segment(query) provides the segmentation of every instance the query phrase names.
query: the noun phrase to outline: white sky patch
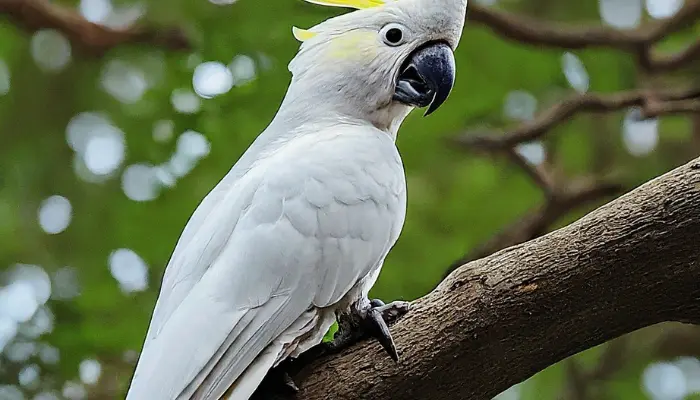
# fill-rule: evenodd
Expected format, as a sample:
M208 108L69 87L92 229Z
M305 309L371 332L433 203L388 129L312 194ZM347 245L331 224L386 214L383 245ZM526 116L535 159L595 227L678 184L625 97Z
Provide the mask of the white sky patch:
M201 105L201 100L195 93L190 90L186 89L174 89L171 95L171 103L175 110L180 113L185 114L193 114L199 112Z
M120 59L115 59L109 61L104 67L102 71L101 81L102 87L105 91L119 101L126 104L133 104L137 102L141 99L148 88L148 83L144 72L138 68Z
M40 266L29 264L15 264L12 269L8 271L6 277L8 281L14 283L19 282L28 283L32 288L38 304L45 304L50 297L51 293L51 281L47 272Z
M640 120L641 112L638 108L632 108L627 113L623 121L623 141L625 146L630 154L637 157L641 157L650 154L656 147L659 141L658 126L658 120L654 118L645 120Z
M60 360L60 351L55 347L45 343L42 343L39 347L38 353L40 361L47 365L53 365L57 364Z
M229 65L229 68L232 74L233 82L234 86L241 86L255 79L257 75L257 70L255 60L249 56L245 55L236 55Z
M666 19L672 17L684 6L685 0L646 0L645 4L647 12L652 18L659 19Z
M30 45L31 49L31 53L35 61L39 68L47 72L56 72L61 70L71 61L71 46L67 38L57 31L49 29L38 30L32 37Z
M84 18L89 21L98 24L104 22L113 10L112 3L108 0L81 0L79 6L79 11Z
M0 290L0 315L5 316L18 323L25 322L30 319L39 307L33 288L30 283L19 281L21 282L15 282L1 289Z
M522 90L516 90L508 93L505 98L503 108L504 115L509 119L521 121L525 121L533 119L538 105L537 99L530 93Z
M5 348L14 338L17 333L18 329L18 323L13 319L8 316L4 315L0 315L0 352L2 352Z
M39 224L44 231L49 234L57 234L63 232L70 224L72 217L72 207L70 201L65 197L58 195L53 195L44 200L41 204L38 213Z
M140 202L153 200L158 196L160 187L159 181L154 167L147 164L134 164L126 167L122 175L121 187L126 196L131 200Z
M567 52L562 55L562 70L570 86L579 93L585 93L589 90L590 80L587 71L583 63L574 53Z
M89 385L93 385L97 383L100 377L101 373L101 365L99 361L92 359L85 359L80 363L79 368L79 375L80 379L84 384Z
M227 66L222 63L213 61L209 61L198 65L195 69L193 75L193 88L198 95L203 98L211 98L228 92L233 86L234 80L232 72Z
M665 362L657 362L649 365L642 374L642 385L644 389L651 398L655 400L674 400L683 399L687 394L687 389L685 377L682 370L677 366L671 363Z
M38 365L34 364L30 364L21 369L18 375L18 381L21 386L26 388L33 389L37 388L39 383L40 369Z
M4 354L7 359L15 363L21 363L26 361L35 354L37 350L35 342L21 340L14 342L5 348Z
M112 252L109 257L109 268L112 275L118 282L122 291L128 293L142 291L148 287L148 267L144 260L133 251L134 250L122 248Z
M87 390L84 385L78 382L70 381L66 381L62 389L62 394L66 399L71 400L83 400L87 398Z
M599 12L602 20L605 24L618 29L630 29L638 27L641 21L642 13L642 0L598 0L599 4Z
M546 156L546 152L543 144L538 141L520 144L516 146L516 151L532 165L538 165L542 164L545 160Z
M208 155L211 147L209 142L205 136L198 132L191 130L187 130L178 137L177 144L177 153L190 158L197 159L197 160Z

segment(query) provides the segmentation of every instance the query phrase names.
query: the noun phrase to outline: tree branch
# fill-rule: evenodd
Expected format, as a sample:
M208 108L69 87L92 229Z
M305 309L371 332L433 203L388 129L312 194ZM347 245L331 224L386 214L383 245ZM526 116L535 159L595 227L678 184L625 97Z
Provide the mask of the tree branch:
M125 44L143 44L175 50L186 50L191 48L191 42L180 29L168 29L162 30L143 27L133 27L122 29L114 29L87 21L74 11L51 3L46 0L0 0L0 14L6 15L18 26L28 32L34 32L41 29L54 29L64 34L74 46L88 54L99 55L114 47Z
M634 90L605 94L586 93L574 95L552 106L540 114L533 120L511 129L506 134L474 134L469 132L459 135L453 139L454 143L465 148L490 151L497 150L504 150L513 146L540 138L553 128L581 112L610 112L634 106L642 107L642 118L656 117L664 114L695 113L700 112L700 87L688 87L679 89L659 90Z
M384 354L378 344L371 342L356 346L335 357L319 361L296 377L303 378L298 399L303 400L338 399L488 399L550 365L581 351L637 329L663 321L700 322L700 225L700 163L699 158L646 184L589 214L571 225L524 244L510 248L457 269L431 293L413 303L412 311L392 328L402 360L396 365Z
M606 47L628 52L636 56L639 64L646 70L654 72L666 71L682 67L700 54L700 44L696 43L680 53L665 57L652 57L652 46L667 36L683 29L700 19L700 0L689 0L673 17L632 30L623 30L602 26L581 27L550 23L531 18L520 16L478 5L470 5L468 12L468 21L482 24L502 36L520 43L542 46L555 47L573 50L592 47Z

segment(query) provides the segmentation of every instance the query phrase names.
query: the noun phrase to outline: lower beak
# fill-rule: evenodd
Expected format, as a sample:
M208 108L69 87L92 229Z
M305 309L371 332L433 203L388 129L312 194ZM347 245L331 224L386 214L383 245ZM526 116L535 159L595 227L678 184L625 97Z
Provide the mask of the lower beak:
M403 66L397 80L393 98L401 103L422 108L428 106L425 116L429 115L440 107L449 96L455 81L455 61L453 51L447 44L438 42L418 49L409 56Z

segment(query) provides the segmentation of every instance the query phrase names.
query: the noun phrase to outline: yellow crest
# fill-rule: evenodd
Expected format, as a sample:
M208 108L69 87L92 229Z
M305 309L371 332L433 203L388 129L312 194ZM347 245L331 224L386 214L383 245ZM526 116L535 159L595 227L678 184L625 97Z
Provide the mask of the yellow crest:
M388 2L395 1L397 0L303 0L313 4L335 7L344 7L356 9L364 9L382 6ZM316 32L295 27L293 27L292 30L294 36L298 41L303 42L317 36Z
M312 38L316 36L318 34L317 33L307 30L295 27L292 27L292 32L294 36L298 41L303 42Z
M327 6L340 7L344 7L358 9L363 9L376 7L384 5L386 2L386 0L304 0L310 3Z

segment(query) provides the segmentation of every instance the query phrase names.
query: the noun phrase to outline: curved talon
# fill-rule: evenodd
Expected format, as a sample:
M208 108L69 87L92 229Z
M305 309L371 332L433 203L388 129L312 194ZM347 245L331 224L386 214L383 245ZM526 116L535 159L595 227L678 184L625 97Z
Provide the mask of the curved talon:
M376 308L372 308L367 311L366 320L370 327L375 333L374 335L384 349L394 361L398 362L398 354L391 334L386 322L383 317L381 312Z

